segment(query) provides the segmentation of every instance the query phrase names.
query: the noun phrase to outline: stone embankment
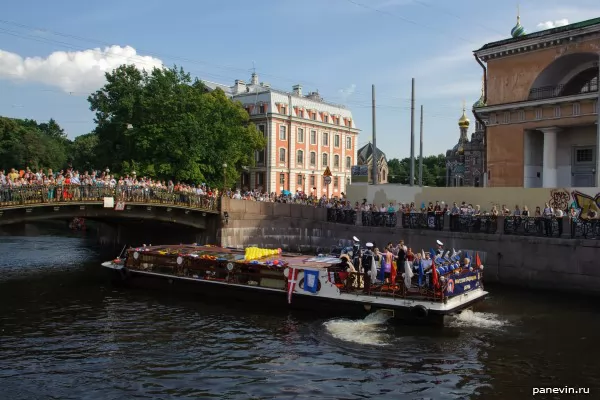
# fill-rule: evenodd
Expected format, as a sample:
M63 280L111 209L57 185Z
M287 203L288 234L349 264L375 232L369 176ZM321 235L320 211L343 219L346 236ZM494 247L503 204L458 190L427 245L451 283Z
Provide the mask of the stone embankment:
M510 285L565 291L573 291L600 294L600 243L596 240L516 236L497 233L492 234L426 230L404 229L400 226L392 228L357 226L327 222L327 209L291 204L257 202L223 199L221 215L222 226L217 235L223 246L242 247L253 245L297 252L314 251L318 248L326 248L350 241L353 235L365 242L370 241L381 247L391 241L395 243L402 238L414 251L427 250L434 247L436 239L443 241L448 249L466 249L479 252L485 267L485 281L498 282Z

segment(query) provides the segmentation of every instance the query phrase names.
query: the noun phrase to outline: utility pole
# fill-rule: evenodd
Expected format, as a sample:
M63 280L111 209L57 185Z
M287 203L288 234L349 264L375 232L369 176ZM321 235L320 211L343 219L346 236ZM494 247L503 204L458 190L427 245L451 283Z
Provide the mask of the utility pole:
M411 106L411 129L410 152L410 186L414 186L415 163L414 154L414 139L415 107L415 80L416 79L412 78L412 83Z
M373 83L372 88L372 130L373 140L372 147L373 145L372 158L372 175L373 185L377 185L378 181L378 165L376 139L376 109L375 90L375 86Z
M423 105L421 105L420 112L420 149L419 168L419 186L423 187Z

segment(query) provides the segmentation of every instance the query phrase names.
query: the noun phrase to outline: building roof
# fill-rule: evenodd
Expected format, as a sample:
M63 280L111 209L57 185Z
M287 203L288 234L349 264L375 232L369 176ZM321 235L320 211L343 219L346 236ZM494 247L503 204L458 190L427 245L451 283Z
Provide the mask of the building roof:
M357 158L361 160L368 161L371 157L373 153L373 146L371 142L370 142L359 149L358 148L357 154ZM381 149L377 148L378 151L382 156L386 163L387 163L387 159L385 154Z
M586 28L592 26L600 24L600 17L587 20L563 26L514 37L486 44L479 49L474 51L476 52L522 41L529 39L541 38L578 29Z

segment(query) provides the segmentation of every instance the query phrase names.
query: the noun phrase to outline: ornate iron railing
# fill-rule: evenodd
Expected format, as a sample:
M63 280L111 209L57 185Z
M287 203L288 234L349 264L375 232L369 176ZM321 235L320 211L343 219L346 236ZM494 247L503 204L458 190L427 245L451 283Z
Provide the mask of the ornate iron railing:
M362 212L362 226L387 227L396 227L397 223L397 213L383 212Z
M0 187L0 208L38 204L63 204L89 202L102 202L105 197L113 197L116 202L147 204L168 204L176 206L195 208L211 211L218 211L218 198L184 192L172 192L165 189L136 187L135 186L117 187L66 185L42 186Z
M593 220L571 219L570 222L570 228L571 238L590 239L600 239L600 220Z
M504 219L504 225L503 230L505 234L511 234L525 236L536 236L559 237L563 234L563 229L562 220L554 217L533 217L511 216L506 216Z
M327 210L327 221L332 222L344 224L355 225L356 223L357 212L353 210L349 210L335 209L331 208Z
M492 234L497 233L498 217L490 215L449 215L450 230L457 232L482 233Z
M529 93L528 100L541 100L543 99L561 97L566 95L577 94L583 94L598 91L598 81L590 81L584 85L579 93L574 93L564 94L564 90L565 86L564 84L553 86L547 86L532 88Z
M408 229L422 229L443 230L444 225L444 221L445 215L441 213L434 213L430 212L428 213L404 213L402 216L402 224L403 228Z

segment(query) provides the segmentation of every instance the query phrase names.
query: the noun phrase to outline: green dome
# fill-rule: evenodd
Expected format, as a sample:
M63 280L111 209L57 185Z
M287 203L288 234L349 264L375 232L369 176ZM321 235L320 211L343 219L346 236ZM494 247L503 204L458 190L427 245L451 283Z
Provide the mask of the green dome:
M526 34L525 30L521 24L520 23L520 18L518 15L517 20L517 24L512 28L511 33L512 37L514 38L518 37L523 36Z
M485 107L486 105L484 101L484 97L482 93L482 96L473 104L473 108L476 108Z

